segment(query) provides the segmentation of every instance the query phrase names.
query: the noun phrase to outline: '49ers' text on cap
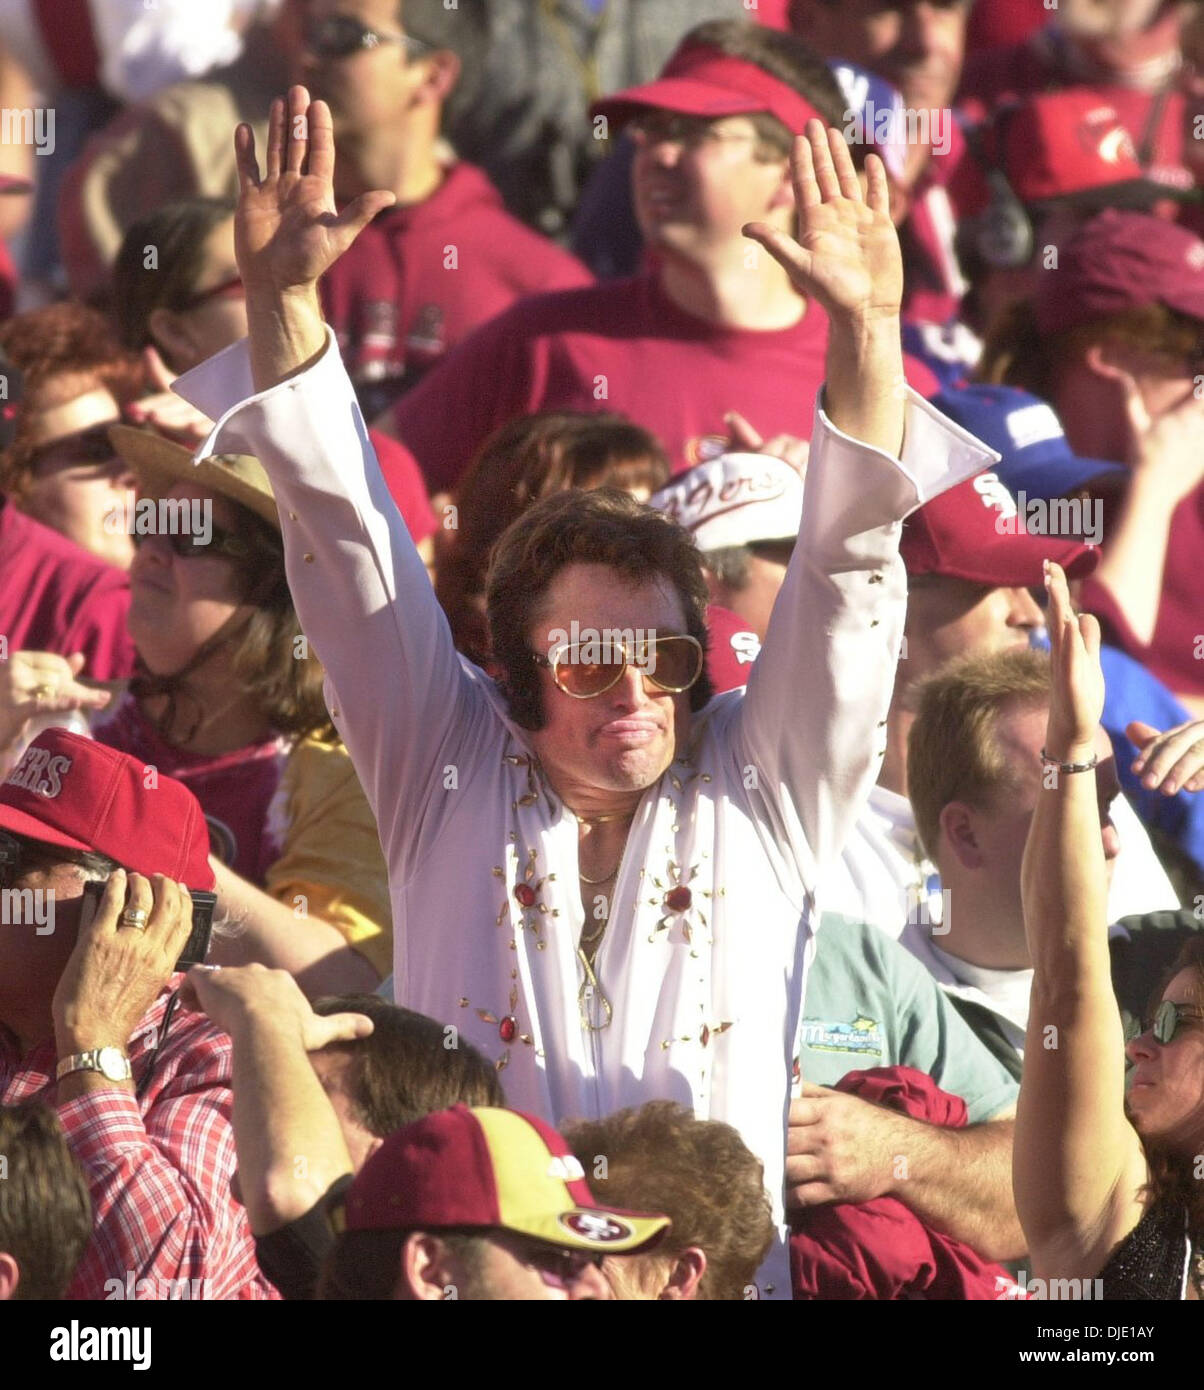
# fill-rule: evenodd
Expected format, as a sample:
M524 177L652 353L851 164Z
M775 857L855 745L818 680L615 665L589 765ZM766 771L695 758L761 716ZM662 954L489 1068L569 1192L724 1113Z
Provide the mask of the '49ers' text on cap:
M130 756L89 739L52 726L34 739L0 787L0 829L61 848L103 854L127 869L148 876L157 873L183 883L191 890L212 891L215 879L208 861L209 833L200 804L185 785Z

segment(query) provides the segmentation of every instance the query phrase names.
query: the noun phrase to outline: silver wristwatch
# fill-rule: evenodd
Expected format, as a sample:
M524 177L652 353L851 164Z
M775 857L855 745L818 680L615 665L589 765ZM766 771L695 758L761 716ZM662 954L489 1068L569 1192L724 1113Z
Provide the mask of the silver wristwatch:
M56 1070L56 1081L76 1071L97 1071L110 1081L129 1081L132 1077L132 1069L129 1057L118 1047L107 1046L97 1049L93 1049L70 1055L59 1061Z

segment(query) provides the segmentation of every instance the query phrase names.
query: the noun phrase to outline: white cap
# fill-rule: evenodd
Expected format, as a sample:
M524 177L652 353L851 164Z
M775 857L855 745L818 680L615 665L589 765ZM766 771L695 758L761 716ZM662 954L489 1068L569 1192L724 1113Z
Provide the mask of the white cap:
M649 499L649 505L670 516L693 534L697 546L704 552L759 542L795 540L802 520L803 478L793 466L773 456L749 453L729 453L700 464L678 476Z

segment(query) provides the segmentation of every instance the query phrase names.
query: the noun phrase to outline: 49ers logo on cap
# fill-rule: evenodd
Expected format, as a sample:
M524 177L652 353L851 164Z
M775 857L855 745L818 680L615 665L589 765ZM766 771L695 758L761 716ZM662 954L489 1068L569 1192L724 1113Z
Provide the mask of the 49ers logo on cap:
M6 779L7 784L17 786L49 799L55 798L62 792L62 780L72 765L72 759L63 755L53 755L46 749L30 746Z
M632 1237L635 1229L628 1223L606 1214L581 1211L560 1214L559 1223L579 1238L602 1245L609 1244Z

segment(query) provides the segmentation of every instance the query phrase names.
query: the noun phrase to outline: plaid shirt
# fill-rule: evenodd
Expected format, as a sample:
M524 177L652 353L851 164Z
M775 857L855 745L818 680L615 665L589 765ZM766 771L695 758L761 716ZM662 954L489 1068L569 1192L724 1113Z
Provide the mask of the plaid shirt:
M0 1028L0 1102L11 1105L38 1100L55 1107L71 1149L87 1174L93 1207L94 1231L67 1294L74 1299L162 1298L273 1299L280 1296L260 1273L245 1212L229 1188L236 1164L231 1115L231 1042L202 1015L180 1010L174 1016L151 1081L140 1099L122 1088L98 1090L64 1103L55 1103L56 1045L48 1040L21 1058L11 1035ZM166 990L139 1025L128 1047L136 1084L147 1070L169 996Z

